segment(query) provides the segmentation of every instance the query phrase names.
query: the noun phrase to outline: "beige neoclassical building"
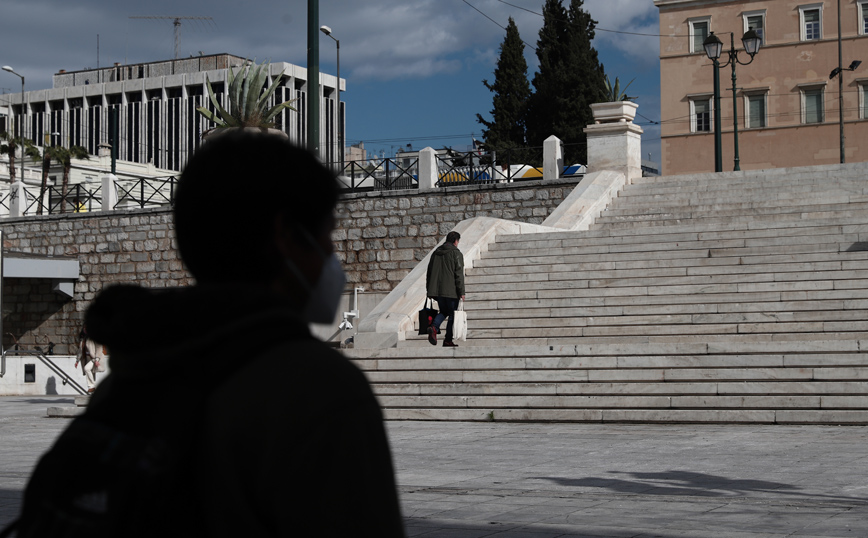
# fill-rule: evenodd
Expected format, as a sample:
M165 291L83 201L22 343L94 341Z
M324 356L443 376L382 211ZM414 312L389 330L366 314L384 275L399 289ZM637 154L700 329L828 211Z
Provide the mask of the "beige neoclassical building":
M740 166L743 170L838 163L840 156L838 77L830 79L830 74L838 65L838 0L654 0L660 12L660 37L662 170L666 175L714 171L714 114L721 114L723 170L732 170L734 158L732 72L730 67L720 68L721 111L713 110L713 67L701 44L712 31L725 43L719 62L726 63L732 33L740 62L751 61L742 48L741 37L751 28L762 38L762 47L749 65L737 65L737 113ZM868 161L868 0L840 0L843 79L843 109L846 162ZM853 71L845 69L857 60L864 62Z

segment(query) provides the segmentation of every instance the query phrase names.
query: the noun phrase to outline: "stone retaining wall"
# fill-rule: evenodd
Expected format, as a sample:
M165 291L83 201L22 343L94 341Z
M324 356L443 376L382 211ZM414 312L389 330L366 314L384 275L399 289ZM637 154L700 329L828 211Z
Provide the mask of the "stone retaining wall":
M53 291L49 280L9 278L3 284L3 343L6 348L14 343L10 333L25 347L46 346L49 341L55 344L54 351L59 354L73 354L84 312L97 293L107 286L116 283L135 283L151 287L187 286L193 282L177 254L171 210L152 209L1 219L4 252L21 252L35 255L76 257L80 264L80 277L75 286L75 297L70 299ZM334 236L338 256L344 261L349 282L370 291L389 292L461 220L478 216L487 216L540 224L574 188L577 179L568 180L458 187L425 191L416 190L351 194L344 197L337 207L337 226Z

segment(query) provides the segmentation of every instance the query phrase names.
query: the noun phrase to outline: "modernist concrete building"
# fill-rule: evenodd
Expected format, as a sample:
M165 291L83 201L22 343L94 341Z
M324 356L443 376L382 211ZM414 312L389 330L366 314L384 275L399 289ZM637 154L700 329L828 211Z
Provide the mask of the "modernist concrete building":
M192 152L200 145L202 133L212 127L210 122L195 111L200 106L212 107L205 85L206 73L221 104L228 102L227 68L241 66L245 58L224 54L182 59L73 72L61 71L53 76L53 89L25 92L23 104L20 93L3 95L11 104L10 118L0 118L0 130L14 129L18 133L23 112L24 135L39 145L51 143L86 147L91 154L98 155L100 145L108 143L112 108L119 108L119 138L118 159L174 171L181 170ZM295 111L284 110L276 119L276 127L286 132L293 141L306 144L306 117L307 81L305 68L281 62L271 64L268 83L279 77L280 84L272 99L273 104L296 98ZM338 125L345 119L345 105L338 102L337 79L332 75L320 74L321 119L320 124L322 156L325 162L338 162Z
M837 0L654 0L660 12L660 46L662 141L662 171L665 175L714 171L713 116L720 112L723 130L723 170L733 170L733 102L730 66L720 69L721 111L713 110L713 67L701 44L712 31L725 43L720 64L726 63L732 32L741 62L751 60L742 50L741 37L751 27L764 40L751 65L737 65L737 114L741 170L839 163L840 155L838 78L830 79L830 74L838 65ZM854 71L843 71L843 106L847 162L868 161L868 4L868 0L840 0L843 65L845 69L856 59L864 62Z

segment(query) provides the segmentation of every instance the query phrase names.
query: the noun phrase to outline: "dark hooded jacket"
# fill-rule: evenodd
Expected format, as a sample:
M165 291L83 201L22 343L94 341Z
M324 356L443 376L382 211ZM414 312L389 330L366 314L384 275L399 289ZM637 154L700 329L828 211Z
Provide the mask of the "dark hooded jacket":
M272 294L236 286L196 287L157 291L120 285L102 292L88 311L86 322L91 335L110 349L111 374L97 389L90 405L116 409L125 405L124 417L138 431L164 429L180 423L182 429L196 433L184 514L193 518L201 536L404 536L393 471L381 410L362 372L336 351L310 336L306 325L286 302Z
M438 297L459 298L465 295L464 278L464 263L463 256L458 247L451 243L444 243L433 252L427 269L426 287L428 297Z

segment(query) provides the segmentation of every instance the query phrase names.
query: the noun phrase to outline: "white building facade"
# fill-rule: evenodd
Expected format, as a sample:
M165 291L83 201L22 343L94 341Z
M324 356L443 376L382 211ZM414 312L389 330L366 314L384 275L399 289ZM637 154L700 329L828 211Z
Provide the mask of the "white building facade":
M53 89L24 92L23 101L21 94L5 94L11 106L9 117L0 118L0 131L8 130L18 134L23 123L24 135L39 146L51 144L84 146L94 156L100 155L100 145L109 144L113 115L117 118L119 139L117 159L165 170L180 171L201 142L202 133L214 126L195 109L204 105L212 109L205 82L207 76L221 106L228 103L228 69L240 67L246 60L228 53L190 58L72 72L61 71L53 76ZM279 85L271 99L274 105L294 98L294 110L284 110L277 116L275 127L287 133L291 141L306 146L307 70L296 65L280 62L271 64L268 83L279 79ZM339 124L345 124L345 105L339 101L336 76L320 74L320 144L322 161L339 162L338 143Z

